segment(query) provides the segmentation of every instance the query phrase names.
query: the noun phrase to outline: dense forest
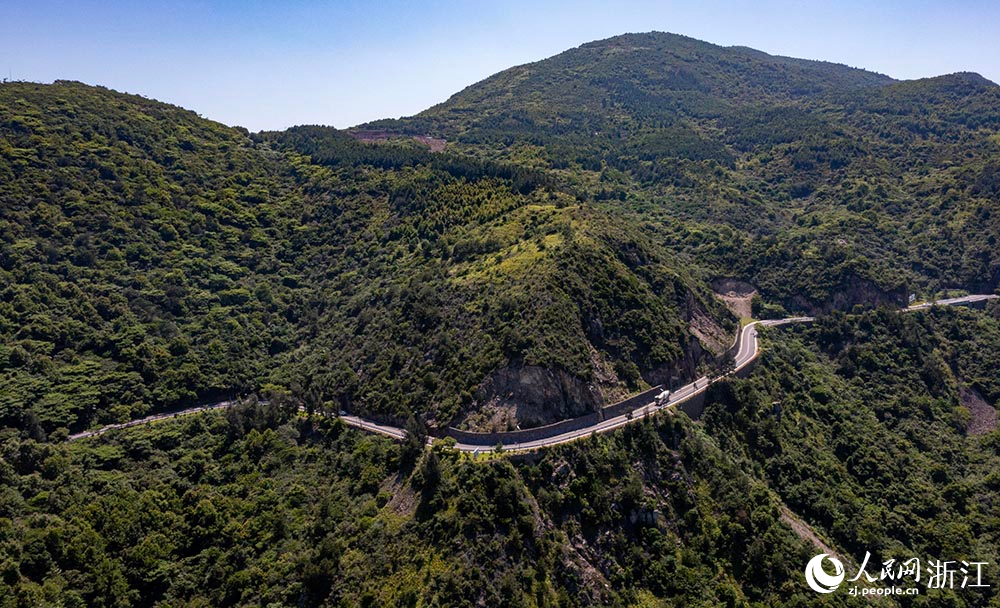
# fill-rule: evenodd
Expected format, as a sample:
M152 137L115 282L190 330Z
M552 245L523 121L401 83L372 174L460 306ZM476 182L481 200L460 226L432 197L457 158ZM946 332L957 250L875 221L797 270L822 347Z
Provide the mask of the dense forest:
M538 404L534 416L541 422L588 411L608 400L714 360L685 330L694 316L707 322L722 341L734 326L730 313L712 297L705 280L633 223L588 205L545 174L505 163L431 154L408 146L370 147L330 129L302 129L253 137L166 105L74 83L49 85L15 84L0 86L1 131L0 288L0 423L38 435L129 419L150 411L251 392L291 394L314 408L346 409L402 421L413 412L431 425L443 425L495 396L481 386L497 370L535 367L554 371L549 392L597 393L590 401L567 397Z
M552 169L619 213L636 215L677 252L686 252L714 273L749 280L771 299L788 307L827 311L875 301L904 304L908 293L927 294L951 287L991 292L1000 282L996 207L1000 181L1000 86L968 72L904 82L836 64L779 57L744 48L726 48L676 35L654 33L625 35L584 45L543 61L511 68L454 95L451 99L411 118L365 125L401 133L424 133L453 141L452 147L488 158L515 159L529 166Z
M12 438L3 444L4 517L0 606L135 606L326 605L475 606L648 605L662 595L702 596L706 606L749 599L777 601L782 587L799 591L793 576L808 551L779 521L775 497L715 452L701 432L682 421L637 425L624 434L558 450L534 464L511 464L505 457L477 463L441 445L413 463L399 444L344 428L340 422L299 420L253 408L148 427L90 444L50 445Z
M831 63L800 60L654 33L615 37L500 73L415 116L342 130L318 125L257 133L216 123L175 106L76 82L0 84L0 606L764 606L867 605L867 599L809 591L801 570L822 542L853 568L864 554L1000 562L997 405L1000 397L1000 306L898 312L912 298L1000 290L1000 87L969 72L907 82ZM761 331L762 355L750 376L713 385L700 421L672 411L603 435L533 454L459 454L444 440L426 449L420 438L451 425L476 430L526 428L584 414L642 389L724 369L734 333L749 318L798 314L816 314L816 322ZM239 405L70 442L69 433L193 405L232 399ZM1000 606L993 586L885 599L886 605ZM348 429L337 416L341 411L408 426L408 438L399 443ZM747 286L745 307L729 307L712 289L728 281Z
M8 431L1 441L0 606L186 606L285 605L518 606L778 606L865 605L872 600L837 594L821 598L806 587L800 569L818 549L788 526L789 511L812 523L815 534L857 561L869 550L878 559L902 555L997 562L998 429L977 427L958 393L971 390L996 400L995 360L1000 350L1000 305L987 312L940 310L906 316L887 310L829 317L809 328L772 330L765 338L765 355L753 377L719 385L700 424L681 414L661 414L621 430L511 461L505 455L470 457L440 442L428 451L349 429L335 418L305 416L274 402L168 421L70 444L40 443ZM986 589L928 590L905 605L994 606L996 585Z

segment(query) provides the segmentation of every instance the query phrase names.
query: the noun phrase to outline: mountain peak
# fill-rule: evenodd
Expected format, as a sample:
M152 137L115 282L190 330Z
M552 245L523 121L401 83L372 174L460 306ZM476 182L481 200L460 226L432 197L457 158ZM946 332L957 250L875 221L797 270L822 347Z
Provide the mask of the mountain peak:
M724 47L671 32L629 33L585 44L543 60L513 67L462 90L443 103L401 123L386 121L377 126L427 133L452 139L470 137L483 141L475 132L502 133L502 141L537 137L541 134L632 132L640 125L670 125L689 118L699 119L719 117L745 107L761 108L883 86L895 82L887 76L838 64L776 56L743 47Z
M965 71L962 71L936 77L943 81L950 81L956 83L962 83L979 87L997 87L998 84L988 79L976 72Z
M633 47L637 50L643 50L654 48L661 50L667 46L680 47L699 47L722 48L717 45L680 34L658 31L650 31L648 32L630 32L583 44L579 48L608 48Z

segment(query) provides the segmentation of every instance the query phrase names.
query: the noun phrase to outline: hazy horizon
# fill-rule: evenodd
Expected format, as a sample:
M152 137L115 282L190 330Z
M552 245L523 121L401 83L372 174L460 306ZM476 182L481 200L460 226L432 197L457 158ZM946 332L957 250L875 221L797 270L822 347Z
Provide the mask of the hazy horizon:
M907 80L961 71L977 72L995 82L1000 80L1000 58L993 47L1000 36L1000 7L975 1L956 8L925 3L888 2L875 6L849 1L835 7L818 7L776 0L754 6L740 2L718 2L692 6L671 2L551 2L537 7L522 0L478 6L450 0L414 7L395 0L374 6L352 0L332 6L300 1L274 6L262 3L184 1L175 3L128 4L111 7L99 2L79 2L68 6L44 1L10 9L0 29L0 69L4 78L33 81L76 80L183 106L213 120L258 131L282 129L298 124L325 124L343 128L373 120L412 115L441 102L462 89L509 67L540 60L591 41L631 32L666 31L724 46L748 46L771 54L839 63Z

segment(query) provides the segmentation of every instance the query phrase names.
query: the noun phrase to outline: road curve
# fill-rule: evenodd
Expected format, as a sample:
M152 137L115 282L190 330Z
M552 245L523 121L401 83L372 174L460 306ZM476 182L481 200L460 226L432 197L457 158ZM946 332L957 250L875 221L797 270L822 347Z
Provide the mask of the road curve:
M587 427L536 440L501 444L504 451L529 451L566 443L598 433L608 432L640 419L646 415L679 405L706 391L710 385L739 372L752 363L760 354L757 332L757 325L771 327L813 321L813 317L801 316L775 320L755 321L744 326L737 334L733 369L724 375L713 378L703 376L672 392L668 400L660 405L652 402L619 416L604 420ZM71 441L99 435L111 430L141 425L159 420L230 407L234 402L223 401L194 407L179 411L153 415L144 418L70 435L67 439ZM371 421L352 415L341 415L339 419L349 426L401 440L407 435L404 429ZM966 305L1000 297L992 294L978 294L913 305L900 312L914 312L935 306ZM478 453L494 451L497 447L460 443L455 443L455 449L465 452ZM433 442L434 438L428 437L428 443Z

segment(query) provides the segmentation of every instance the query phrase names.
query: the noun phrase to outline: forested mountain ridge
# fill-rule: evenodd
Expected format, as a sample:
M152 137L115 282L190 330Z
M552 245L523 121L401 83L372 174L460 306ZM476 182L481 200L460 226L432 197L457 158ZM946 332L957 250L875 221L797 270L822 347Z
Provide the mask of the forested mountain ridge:
M179 108L76 83L57 83L49 86L14 83L0 86L0 198L2 321L3 424L54 428L136 416L150 407L221 396L257 383L266 370L265 355L290 329L267 301L267 292L283 287L277 273L269 283L258 279L261 269L277 262L270 244L288 218L279 210L291 199L274 161L254 151L247 133L209 122Z
M349 410L403 421L412 413L433 425L446 425L492 401L499 425L545 422L591 410L603 402L710 362L732 328L731 315L710 295L705 278L631 223L586 205L557 178L510 164L426 153L412 147L366 146L327 128L255 136L202 119L179 108L76 83L45 85L14 83L0 86L0 141L2 273L0 372L4 380L0 409L4 423L36 434L137 417L147 411L254 390L293 395L312 407ZM532 376L532 386L498 403L496 373ZM706 349L686 329L694 318L715 331Z
M507 69L453 95L450 99L403 122L412 128L422 125L445 138L471 141L480 134L485 142L500 136L546 138L575 135L604 136L616 133L600 132L679 125L686 118L704 118L726 115L748 105L771 106L799 99L838 96L896 82L886 76L831 63L772 56L748 48L726 48L678 35L654 32L646 34L628 34L586 44L544 60ZM393 124L388 120L371 124Z
M149 410L256 389L288 393L317 407L344 409L401 420L413 412L434 426L463 422L499 428L577 415L644 386L691 375L697 365L712 364L733 327L732 318L710 294L709 281L724 276L751 282L763 295L758 311L827 310L863 303L904 303L908 294L931 295L942 287L992 291L1000 281L997 213L1000 88L975 74L959 74L906 82L835 64L789 59L652 32L600 41L494 76L412 119L379 122L375 128L447 136L450 148L439 155L406 140L364 145L330 128L308 127L251 135L150 100L67 82L46 86L14 82L0 87L3 273L1 372L7 380L0 413L5 423L44 432L130 418Z
M504 71L411 118L368 125L394 132L417 132L452 139L454 148L565 172L588 195L623 213L635 214L675 250L688 251L717 274L737 276L756 284L766 297L787 307L826 310L874 300L902 304L908 293L928 293L948 287L991 292L1000 282L995 205L1000 168L1000 86L970 72L904 82L842 65L772 56L743 48L726 48L670 34L627 34L578 47L545 60Z
M669 413L514 461L459 453L440 441L429 451L348 428L337 418L296 416L271 401L144 426L80 442L43 444L7 431L0 436L0 606L280 605L285 606L388 605L449 606L863 606L872 598L849 596L845 588L824 596L807 588L801 569L820 549L803 525L845 559L849 572L870 551L869 575L887 558L960 559L988 561L987 576L993 581L1000 528L993 513L1000 487L997 428L974 425L984 414L959 405L960 393L972 390L995 402L1000 393L995 373L1000 345L1000 307L993 303L984 311L939 309L907 314L886 310L824 317L812 327L777 328L763 335L764 353L752 377L716 385L701 424ZM998 587L930 589L923 577L918 602L897 596L883 598L883 606L945 605L961 608L996 604ZM788 525L789 507L808 524Z

